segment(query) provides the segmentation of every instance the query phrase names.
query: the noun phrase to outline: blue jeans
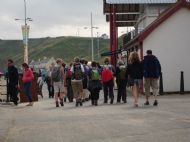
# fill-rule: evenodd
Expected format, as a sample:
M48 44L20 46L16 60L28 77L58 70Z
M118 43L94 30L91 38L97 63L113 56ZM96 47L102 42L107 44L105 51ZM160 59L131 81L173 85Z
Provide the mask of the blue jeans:
M32 82L25 82L24 85L24 91L25 95L28 97L29 102L32 102L31 89Z

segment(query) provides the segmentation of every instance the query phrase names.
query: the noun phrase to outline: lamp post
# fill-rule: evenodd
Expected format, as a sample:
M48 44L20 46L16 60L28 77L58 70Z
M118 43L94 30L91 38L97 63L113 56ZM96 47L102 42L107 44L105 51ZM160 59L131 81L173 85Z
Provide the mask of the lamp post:
M97 32L97 44L98 56L98 61L100 57L99 44L99 32Z
M27 25L27 21L34 21L32 19L27 17L26 12L26 0L24 0L24 19L21 19L15 18L16 21L20 20L24 21L24 25L22 27L23 40L24 46L24 62L28 64L28 45L29 31L29 26Z
M91 13L91 27L90 25L91 33L91 48L92 52L91 50L92 54L92 61L94 61L94 49L93 36L93 29L98 29L98 27L94 27L93 25L93 21L92 12ZM88 27L84 27L84 29L90 29Z

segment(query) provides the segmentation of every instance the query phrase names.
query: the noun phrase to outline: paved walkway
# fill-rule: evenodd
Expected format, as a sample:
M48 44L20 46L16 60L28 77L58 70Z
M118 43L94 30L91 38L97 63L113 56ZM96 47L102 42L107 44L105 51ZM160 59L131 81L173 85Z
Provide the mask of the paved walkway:
M67 102L63 108L56 108L53 100L46 98L35 103L33 107L26 107L25 104L21 104L17 107L11 106L0 105L0 142L190 142L190 95L173 95L169 96L161 96L159 100L159 106L155 107L151 106L147 107L143 106L144 98L141 99L139 108L133 108L133 101L130 96L127 104L102 105L103 100L101 98L99 107L94 107L90 106L90 102L85 103L83 107L76 108L73 104Z

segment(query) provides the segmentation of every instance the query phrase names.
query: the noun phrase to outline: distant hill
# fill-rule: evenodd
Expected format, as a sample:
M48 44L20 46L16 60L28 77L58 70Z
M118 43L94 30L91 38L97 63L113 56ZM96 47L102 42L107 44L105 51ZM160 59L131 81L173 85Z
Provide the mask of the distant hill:
M54 38L48 37L47 38L31 39L29 41L29 60L37 60L44 57L48 57L63 58L67 63L72 61L74 57L78 56L85 59L90 60L91 58L91 38L81 37L58 37ZM0 40L0 69L2 69L6 67L6 60L9 58L13 59L16 63L17 65L21 65L23 61L23 44L21 40ZM100 54L104 52L109 51L109 40L100 38L99 40ZM95 37L94 39L94 56L96 60L97 62L98 60L97 44L97 40Z

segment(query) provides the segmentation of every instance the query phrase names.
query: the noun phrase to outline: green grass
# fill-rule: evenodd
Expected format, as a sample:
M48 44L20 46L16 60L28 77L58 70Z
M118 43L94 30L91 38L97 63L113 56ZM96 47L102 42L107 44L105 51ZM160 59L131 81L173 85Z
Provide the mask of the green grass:
M29 42L29 60L37 60L41 58L46 57L62 58L68 63L74 60L72 59L77 56L89 60L91 59L91 38L85 37L63 37L51 38L47 37L49 38L30 39ZM22 64L23 60L23 44L21 40L0 40L0 68L1 70L6 68L6 60L10 58L14 60L18 67ZM100 39L100 54L104 52L110 51L109 50L109 40L105 39ZM102 59L97 60L97 40L98 39L94 38L94 56L96 60L97 61L101 61Z

